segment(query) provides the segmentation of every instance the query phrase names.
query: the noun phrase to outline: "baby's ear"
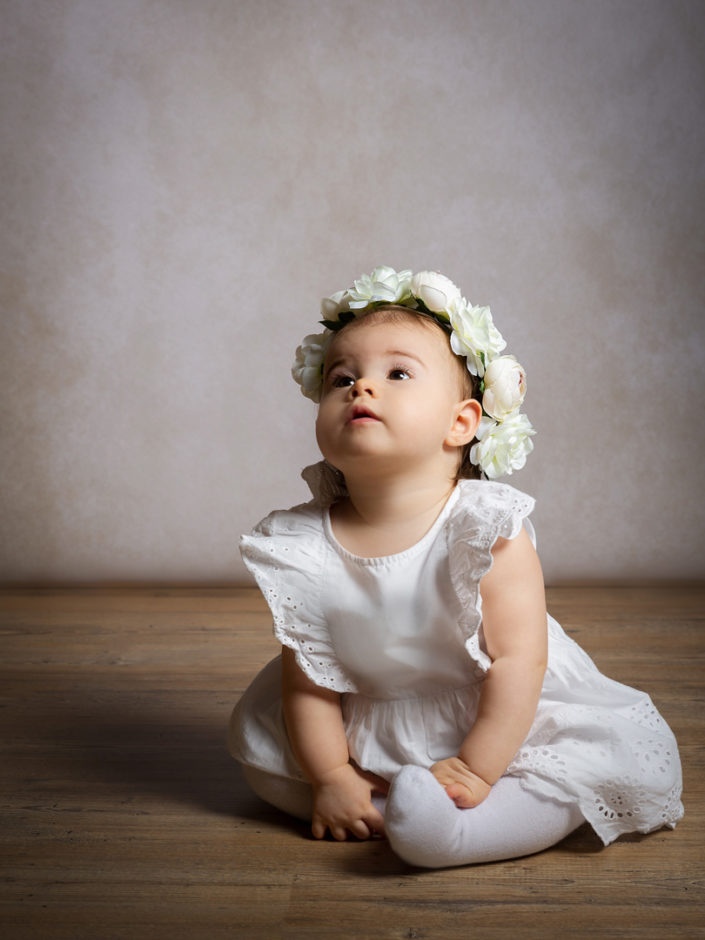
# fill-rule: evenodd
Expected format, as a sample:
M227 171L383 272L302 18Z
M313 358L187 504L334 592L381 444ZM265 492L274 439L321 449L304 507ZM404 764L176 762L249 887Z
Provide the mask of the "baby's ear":
M454 411L454 420L450 432L445 441L447 445L455 447L463 446L472 441L475 436L479 423L482 417L482 408L479 402L473 399L467 399L457 404Z

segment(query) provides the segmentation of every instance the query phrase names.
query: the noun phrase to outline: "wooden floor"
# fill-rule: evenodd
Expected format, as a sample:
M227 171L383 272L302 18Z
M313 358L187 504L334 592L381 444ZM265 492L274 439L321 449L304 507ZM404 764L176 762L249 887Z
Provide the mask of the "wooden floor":
M551 611L611 677L648 690L678 736L684 767L686 816L676 830L623 839L605 850L585 826L551 851L530 858L469 868L428 872L407 868L382 841L342 844L309 840L305 826L290 821L249 794L223 744L230 710L255 671L276 652L263 602L255 590L111 590L4 592L2 596L0 804L2 808L0 938L19 938L190 938L457 938L647 937L663 939L705 936L705 763L703 752L705 669L705 589L563 588L548 592Z

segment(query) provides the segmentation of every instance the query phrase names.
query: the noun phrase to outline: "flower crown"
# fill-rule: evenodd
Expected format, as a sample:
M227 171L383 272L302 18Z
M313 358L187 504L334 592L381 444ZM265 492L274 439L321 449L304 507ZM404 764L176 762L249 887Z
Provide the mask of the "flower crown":
M526 390L525 371L513 356L499 355L507 345L494 324L489 306L470 306L453 282L440 273L425 271L415 274L408 270L398 271L382 265L354 282L354 286L323 299L321 308L324 333L307 335L297 349L292 374L305 396L316 402L320 401L325 356L334 334L348 323L383 305L391 304L400 305L431 317L448 333L452 350L458 356L465 357L468 371L478 378L483 412L469 459L491 480L523 467L533 447L531 436L536 433L525 414L520 413Z

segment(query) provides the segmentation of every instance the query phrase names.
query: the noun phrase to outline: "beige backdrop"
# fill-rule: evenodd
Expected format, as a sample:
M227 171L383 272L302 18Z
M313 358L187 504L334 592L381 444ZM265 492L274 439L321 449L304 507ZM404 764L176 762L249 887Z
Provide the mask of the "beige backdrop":
M377 265L441 269L476 303L486 303L530 376L526 411L538 430L535 454L511 482L538 497L536 521L547 580L703 577L704 505L703 389L705 4L700 0L304 0L0 0L2 127L1 539L0 578L6 582L149 581L230 582L246 579L237 550L238 536L268 511L306 498L299 468L316 458L311 406L288 378L292 350L303 335L317 329L319 299Z

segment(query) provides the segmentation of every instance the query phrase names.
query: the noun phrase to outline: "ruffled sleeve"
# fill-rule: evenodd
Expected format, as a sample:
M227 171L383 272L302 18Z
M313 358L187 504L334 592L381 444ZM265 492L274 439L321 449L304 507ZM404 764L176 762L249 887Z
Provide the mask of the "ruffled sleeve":
M479 587L481 579L492 567L492 548L499 537L510 539L516 538L525 525L535 545L533 527L527 518L536 504L533 498L506 484L489 481L459 481L458 501L450 521L449 544L449 560L451 581L463 612L460 625L465 641L466 650L483 671L490 669L491 661L485 649L482 631L482 602Z
M259 523L249 536L241 536L240 549L244 564L253 575L272 613L274 632L279 642L295 651L297 663L308 678L318 685L339 692L356 692L356 685L337 660L319 600L326 568L326 554L321 505L314 501L288 510L275 511Z

